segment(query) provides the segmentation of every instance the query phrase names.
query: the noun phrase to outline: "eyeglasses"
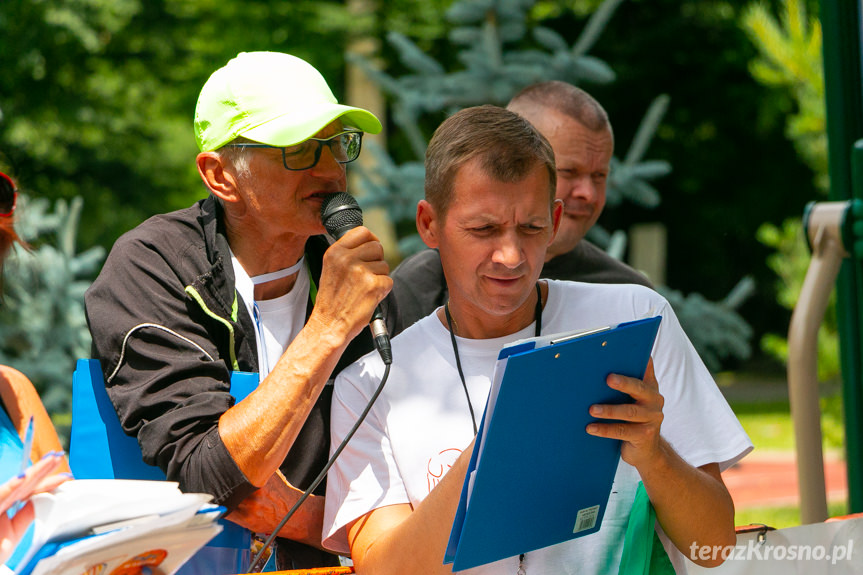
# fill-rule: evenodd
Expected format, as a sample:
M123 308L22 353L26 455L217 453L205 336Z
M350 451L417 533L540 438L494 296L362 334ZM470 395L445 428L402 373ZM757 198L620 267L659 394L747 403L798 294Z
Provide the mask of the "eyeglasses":
M11 216L15 209L17 198L17 190L15 184L9 176L2 172L0 172L0 217L6 217Z
M319 162L324 144L328 146L336 161L342 165L356 160L360 153L363 131L346 131L325 139L310 138L299 144L287 147L271 146L266 144L250 143L229 144L230 147L245 148L273 148L282 150L283 165L287 170L298 171L309 169L313 167Z

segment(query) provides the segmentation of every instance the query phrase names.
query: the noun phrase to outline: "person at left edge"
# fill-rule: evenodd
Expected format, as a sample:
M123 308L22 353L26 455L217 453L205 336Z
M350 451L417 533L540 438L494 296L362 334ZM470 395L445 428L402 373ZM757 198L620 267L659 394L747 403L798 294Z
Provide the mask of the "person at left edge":
M199 94L194 125L199 150L195 165L210 196L188 208L149 219L119 239L84 298L95 358L100 359L108 391L126 433L137 437L145 462L159 467L185 491L210 493L231 512L226 518L259 533L270 533L327 461L332 372L372 348L367 326L374 308L392 287L380 242L366 227L357 227L329 246L319 213L325 196L346 190L345 164L358 157L363 132L378 133L382 125L371 112L339 104L321 74L307 62L287 54L268 52L241 53L210 76ZM279 553L294 567L337 564L337 557L320 552L323 496L309 498L280 532ZM232 370L259 372L261 384L249 397L236 405L228 390Z
M33 384L24 374L9 366L0 365L0 575L11 572L4 564L32 524L35 510L28 499L34 494L50 491L59 484L71 479L67 462L54 426ZM17 199L17 186L10 176L0 171L0 284L2 284L3 265L16 242L24 246L15 229L15 211Z

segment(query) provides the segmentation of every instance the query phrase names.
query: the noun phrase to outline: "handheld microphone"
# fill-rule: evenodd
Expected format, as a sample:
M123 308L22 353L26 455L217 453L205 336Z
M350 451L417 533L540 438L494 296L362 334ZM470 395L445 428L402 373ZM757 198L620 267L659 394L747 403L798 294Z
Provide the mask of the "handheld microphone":
M362 211L355 198L346 192L341 192L326 196L321 207L321 220L327 232L337 240L352 229L363 225ZM379 303L375 309L370 322L370 326L375 346L386 365L390 365L392 361L392 353L389 336L384 320L384 316Z

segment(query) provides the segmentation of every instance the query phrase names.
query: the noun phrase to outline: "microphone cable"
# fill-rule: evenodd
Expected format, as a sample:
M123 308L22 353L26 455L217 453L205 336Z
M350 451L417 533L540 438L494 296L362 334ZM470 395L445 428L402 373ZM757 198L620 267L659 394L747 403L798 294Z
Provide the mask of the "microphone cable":
M303 493L264 542L262 547L253 558L247 572L254 573L266 551L278 534L281 529L302 504L324 479L327 473L353 436L368 414L382 391L389 376L391 365L385 362L385 370L380 383L355 423L328 461L322 470L312 483Z

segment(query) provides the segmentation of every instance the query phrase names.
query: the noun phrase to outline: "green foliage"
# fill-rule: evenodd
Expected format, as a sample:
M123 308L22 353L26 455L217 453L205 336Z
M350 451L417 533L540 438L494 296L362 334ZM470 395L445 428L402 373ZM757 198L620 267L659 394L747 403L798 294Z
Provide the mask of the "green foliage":
M16 211L16 227L22 239L31 246L29 250L18 247L5 263L3 304L0 308L0 364L10 365L26 374L34 383L49 413L62 413L71 411L71 376L76 359L89 356L90 339L83 308L83 295L104 257L104 248L95 247L79 253L75 244L83 202L80 197L70 201L58 200L52 205L47 199L19 195L19 205Z
M434 41L446 35L444 14L453 0L424 0L420 2L413 0L387 0L384 8L377 11L379 18L379 26L375 31L377 36L381 36L386 32L396 32L415 39L420 46L426 48L432 45ZM356 27L352 25L345 28L345 33L356 32Z
M767 260L768 266L778 275L777 288L777 299L780 305L789 310L793 309L799 297L810 260L810 256L800 219L789 219L784 222L781 228L765 223L758 231L757 237L760 242L776 250ZM817 342L818 374L819 381L829 381L838 378L840 374L840 362L834 292L831 296L823 321L819 329ZM774 334L766 334L761 341L762 349L770 355L787 362L788 352L787 337Z
M786 122L786 135L793 142L799 155L814 171L816 189L824 194L828 187L828 164L821 27L816 17L808 17L804 0L782 0L779 18L775 17L765 4L751 4L743 14L742 25L760 54L750 65L750 72L757 81L773 91L791 99ZM758 240L777 251L768 258L768 266L778 275L777 300L785 309L794 310L810 260L800 217L785 221L781 229L771 224L764 224L758 231ZM824 381L838 377L840 368L839 348L834 293L818 335L817 349L819 380ZM783 361L788 361L788 344L784 335L766 334L761 341L762 350Z
M342 31L349 23L362 24L360 17L350 20L340 0L294 0L290 2L189 0L178 2L149 2L141 0L5 0L0 3L0 145L2 163L35 196L53 199L83 197L88 210L82 215L81 244L110 246L118 236L153 214L184 207L205 194L193 162L197 151L191 127L197 94L209 74L239 52L246 50L283 50L311 60L331 79L338 94L346 36Z
M819 399L822 416L821 420L823 441L825 450L844 451L845 447L844 402L841 393L836 393Z
M809 263L809 254L801 220L786 220L781 228L768 224L761 227L758 232L757 238L760 242L778 251L767 258L768 265L779 277L783 288L778 293L778 302L787 309L793 309L801 290L805 273Z
M782 0L782 5L778 19L774 17L768 6L762 3L750 4L742 16L742 24L760 55L750 63L750 71L753 77L763 85L787 94L792 98L796 109L789 112L786 128L787 137L793 141L798 152L815 172L817 188L825 192L828 184L827 148L821 29L820 23L816 17L807 18L806 3L802 0Z
M18 368L34 381L50 413L56 418L68 410L74 359L89 356L89 337L83 315L83 293L101 263L104 251L117 237L151 215L184 207L205 194L193 162L197 151L191 126L197 94L209 74L242 50L277 50L294 53L311 61L329 78L336 93L342 93L340 76L349 26L369 23L348 16L342 0L294 0L290 2L190 0L163 3L140 0L2 0L0 6L0 167L30 193L17 212L21 234L35 246L32 252L19 251L7 262L5 303L0 308L0 361ZM75 239L82 247L103 246L76 254Z
M19 0L0 5L0 64L4 71L0 101L4 121L0 125L0 145L20 182L41 197L69 199L79 195L88 199L88 220L97 215L107 226L88 226L85 242L90 244L115 225L127 229L142 219L141 204L149 211L157 207L152 192L165 172L152 169L162 163L152 143L179 139L181 127L167 110L174 105L171 96L162 90L165 50L156 46L155 37L145 46L140 35L129 32L130 25L146 13L146 7L136 0L101 1L89 0L46 2ZM153 122L153 118L163 118L165 122Z

